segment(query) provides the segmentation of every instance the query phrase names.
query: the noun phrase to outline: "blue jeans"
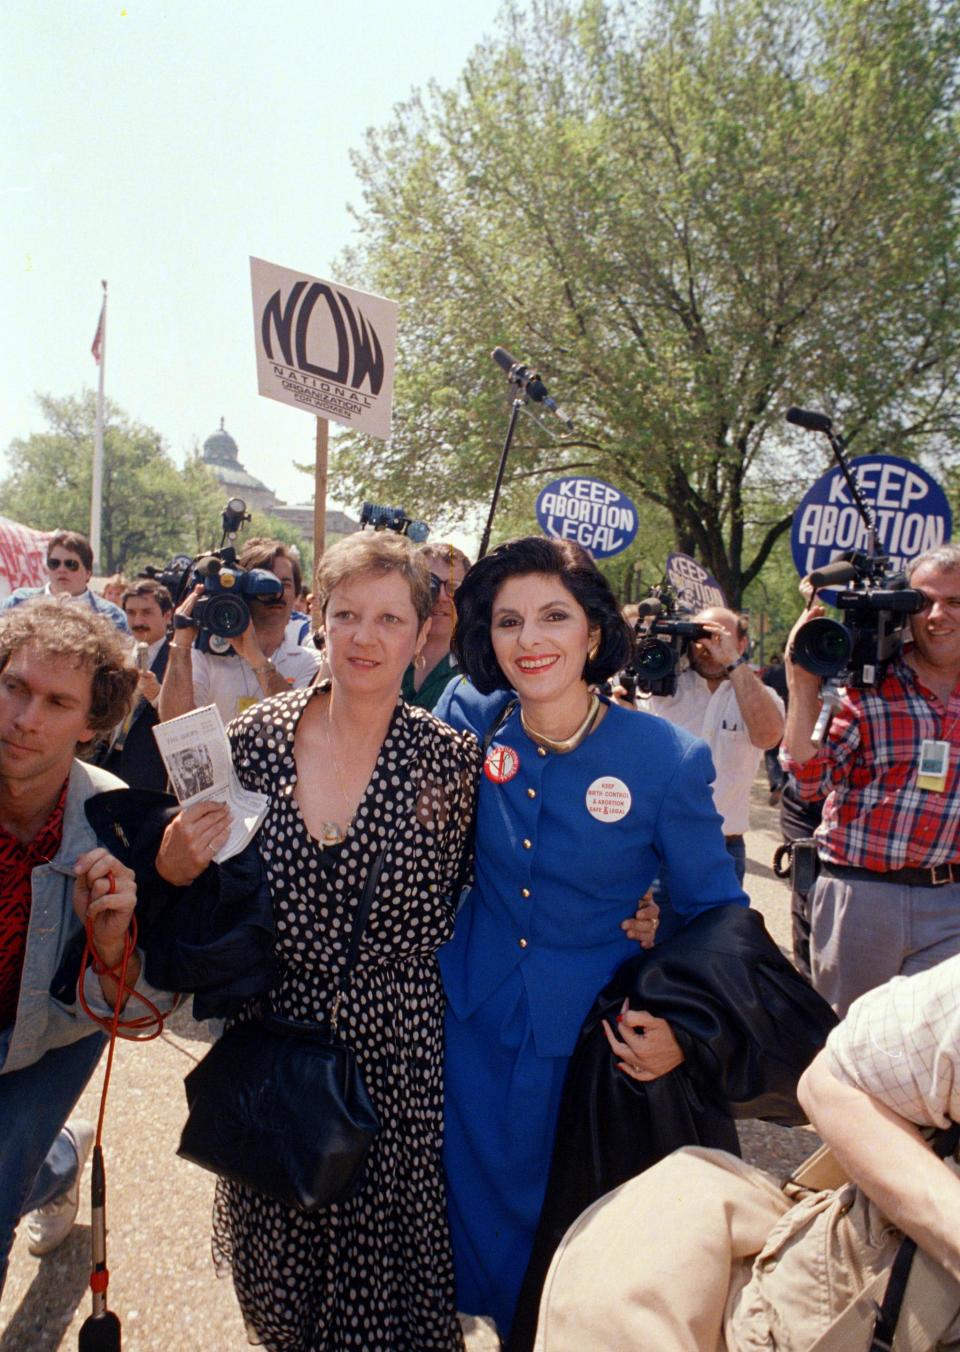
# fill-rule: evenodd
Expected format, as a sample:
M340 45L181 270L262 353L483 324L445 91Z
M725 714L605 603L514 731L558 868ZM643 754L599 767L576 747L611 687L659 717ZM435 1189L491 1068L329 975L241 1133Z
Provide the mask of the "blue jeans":
M779 745L764 752L765 766L770 792L782 790L786 779L786 773L779 764Z
M665 862L661 862L659 875L652 885L653 898L660 907L659 925L657 932L657 943L664 942L683 928L684 921L674 910L671 903L669 891L669 870ZM725 840L727 850L733 860L738 883L743 886L746 869L746 853L744 836Z
M0 1076L0 1288L1 1292L17 1225L22 1215L55 1199L74 1182L78 1161L71 1139L61 1130L92 1074L106 1041L102 1035L94 1034L75 1043L48 1051L40 1060L27 1067Z

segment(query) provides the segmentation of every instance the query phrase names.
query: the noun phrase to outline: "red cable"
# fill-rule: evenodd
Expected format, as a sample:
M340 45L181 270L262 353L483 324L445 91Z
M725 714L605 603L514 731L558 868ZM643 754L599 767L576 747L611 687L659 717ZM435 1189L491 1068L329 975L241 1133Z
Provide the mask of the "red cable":
M106 1106L117 1037L138 1041L154 1040L163 1031L166 1014L158 1009L148 998L127 984L127 972L130 958L136 948L137 928L134 916L124 937L123 953L119 965L111 968L100 959L94 942L93 919L88 913L85 928L86 938L77 985L78 1002L88 1017L109 1035L107 1060L96 1129L95 1148L99 1149L102 1163L102 1138ZM109 975L116 980L118 988L112 1014L109 1018L96 1014L89 1006L84 993L85 976L89 967L99 976ZM120 1020L121 1009L131 996L147 1007L147 1013L134 1019ZM105 1268L91 1272L90 1285L95 1295L106 1295L109 1279L109 1272ZM109 872L110 894L116 890L114 875ZM106 1183L104 1164L104 1196Z

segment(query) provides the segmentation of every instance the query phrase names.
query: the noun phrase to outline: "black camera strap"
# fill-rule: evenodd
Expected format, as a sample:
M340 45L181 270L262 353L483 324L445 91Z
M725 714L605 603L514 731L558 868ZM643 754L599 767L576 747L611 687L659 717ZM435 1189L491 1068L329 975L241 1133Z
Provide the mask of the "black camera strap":
M917 1247L912 1239L905 1236L894 1259L882 1304L879 1310L869 1352L892 1352L897 1327ZM935 1154L942 1160L955 1153L960 1142L960 1124L953 1123L949 1128L940 1130L935 1134L930 1143Z

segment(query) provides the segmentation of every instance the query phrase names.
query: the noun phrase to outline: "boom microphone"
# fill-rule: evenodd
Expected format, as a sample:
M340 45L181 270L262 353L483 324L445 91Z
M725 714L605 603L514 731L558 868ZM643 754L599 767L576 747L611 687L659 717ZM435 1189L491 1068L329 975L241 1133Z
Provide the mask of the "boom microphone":
M509 375L513 369L519 365L512 356L506 350L499 346L496 346L490 355L504 371Z
M836 560L809 575L808 579L815 589L826 587L831 587L855 580L858 576L857 568L846 560Z
M788 409L785 416L789 423L814 431L828 433L832 432L833 425L830 417L822 413L810 410L805 410L795 406Z
M510 378L522 387L529 398L536 402L541 402L554 413L565 425L568 431L573 431L573 422L550 395L538 372L529 370L525 365L516 361L508 351L498 346L492 351L491 356Z

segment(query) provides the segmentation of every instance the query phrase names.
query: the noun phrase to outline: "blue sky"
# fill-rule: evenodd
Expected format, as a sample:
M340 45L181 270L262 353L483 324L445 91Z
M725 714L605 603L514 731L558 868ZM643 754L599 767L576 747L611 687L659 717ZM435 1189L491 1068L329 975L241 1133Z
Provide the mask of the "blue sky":
M372 0L351 10L319 0L310 5L270 6L247 0L131 0L126 5L95 0L34 0L0 10L0 108L7 131L0 146L0 218L4 245L0 305L5 316L0 367L0 457L14 437L43 429L34 391L65 395L96 385L97 370L89 351L100 307L100 278L110 283L106 378L107 395L162 434L178 463L225 418L246 467L291 502L308 498L311 484L291 463L313 458L313 417L257 395L248 260L252 255L327 278L353 231L346 204L361 204L348 152L361 148L366 127L383 125L415 86L453 84L473 47L496 28L497 0L410 0L404 5Z

